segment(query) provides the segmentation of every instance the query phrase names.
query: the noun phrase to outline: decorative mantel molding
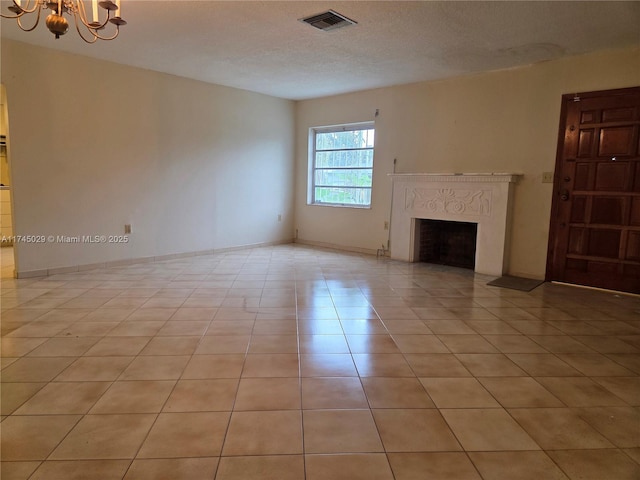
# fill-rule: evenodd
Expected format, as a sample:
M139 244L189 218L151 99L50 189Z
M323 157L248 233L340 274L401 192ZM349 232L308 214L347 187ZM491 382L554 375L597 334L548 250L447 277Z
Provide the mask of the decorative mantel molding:
M522 175L511 173L407 173L403 174L388 174L392 179L402 181L402 180L415 181L419 179L429 182L483 183L516 183Z
M416 174L391 174L393 185L393 197L391 227L391 257L409 262L417 258L416 219L430 219L478 223L478 230L476 248L476 272L494 275L502 275L505 269L508 251L508 237L510 222L512 187L522 175L511 173L475 173L457 174L449 173L437 174L420 173Z
M406 188L405 193L405 210L426 210L432 213L448 213L454 215L472 214L473 215L490 215L491 211L491 190L456 190L448 188L435 189L421 188Z

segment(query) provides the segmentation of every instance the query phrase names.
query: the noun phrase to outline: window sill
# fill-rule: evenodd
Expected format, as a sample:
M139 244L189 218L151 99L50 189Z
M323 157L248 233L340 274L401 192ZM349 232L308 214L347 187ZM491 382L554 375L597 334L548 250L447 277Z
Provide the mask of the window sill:
M322 203L309 203L306 205L311 206L325 207L348 208L362 210L369 210L371 209L371 205L358 205L344 204Z

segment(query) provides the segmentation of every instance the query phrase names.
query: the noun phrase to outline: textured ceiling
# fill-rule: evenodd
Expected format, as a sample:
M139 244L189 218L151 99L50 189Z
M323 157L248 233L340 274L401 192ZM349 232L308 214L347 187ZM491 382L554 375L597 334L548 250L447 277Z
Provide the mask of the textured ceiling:
M392 85L445 78L469 73L514 67L565 56L640 44L640 2L486 1L459 2L417 1L168 1L122 0L123 16L128 22L115 41L88 45L80 41L74 29L56 41L43 24L30 34L20 31L13 20L2 19L2 37L120 63L291 99L304 99ZM302 17L323 12L330 8L358 22L355 26L324 32L298 21ZM3 13L9 3L3 0Z

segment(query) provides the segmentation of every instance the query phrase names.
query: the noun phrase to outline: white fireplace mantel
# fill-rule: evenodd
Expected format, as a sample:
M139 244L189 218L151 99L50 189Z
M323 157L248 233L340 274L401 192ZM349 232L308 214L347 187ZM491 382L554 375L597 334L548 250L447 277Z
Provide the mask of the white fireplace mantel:
M417 173L413 174L390 174L393 184L390 248L391 258L412 262L418 257L416 219L427 219L477 223L475 272L498 276L504 273L508 258L508 240L510 227L513 192L513 186L522 175L513 173L465 173L461 174L447 173Z

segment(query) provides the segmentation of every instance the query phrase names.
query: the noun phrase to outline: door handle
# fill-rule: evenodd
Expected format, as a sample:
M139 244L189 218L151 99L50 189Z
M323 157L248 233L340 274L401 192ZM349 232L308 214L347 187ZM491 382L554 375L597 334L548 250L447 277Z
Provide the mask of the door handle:
M563 201L568 201L569 199L569 191L567 190L562 190L560 194L560 199Z

